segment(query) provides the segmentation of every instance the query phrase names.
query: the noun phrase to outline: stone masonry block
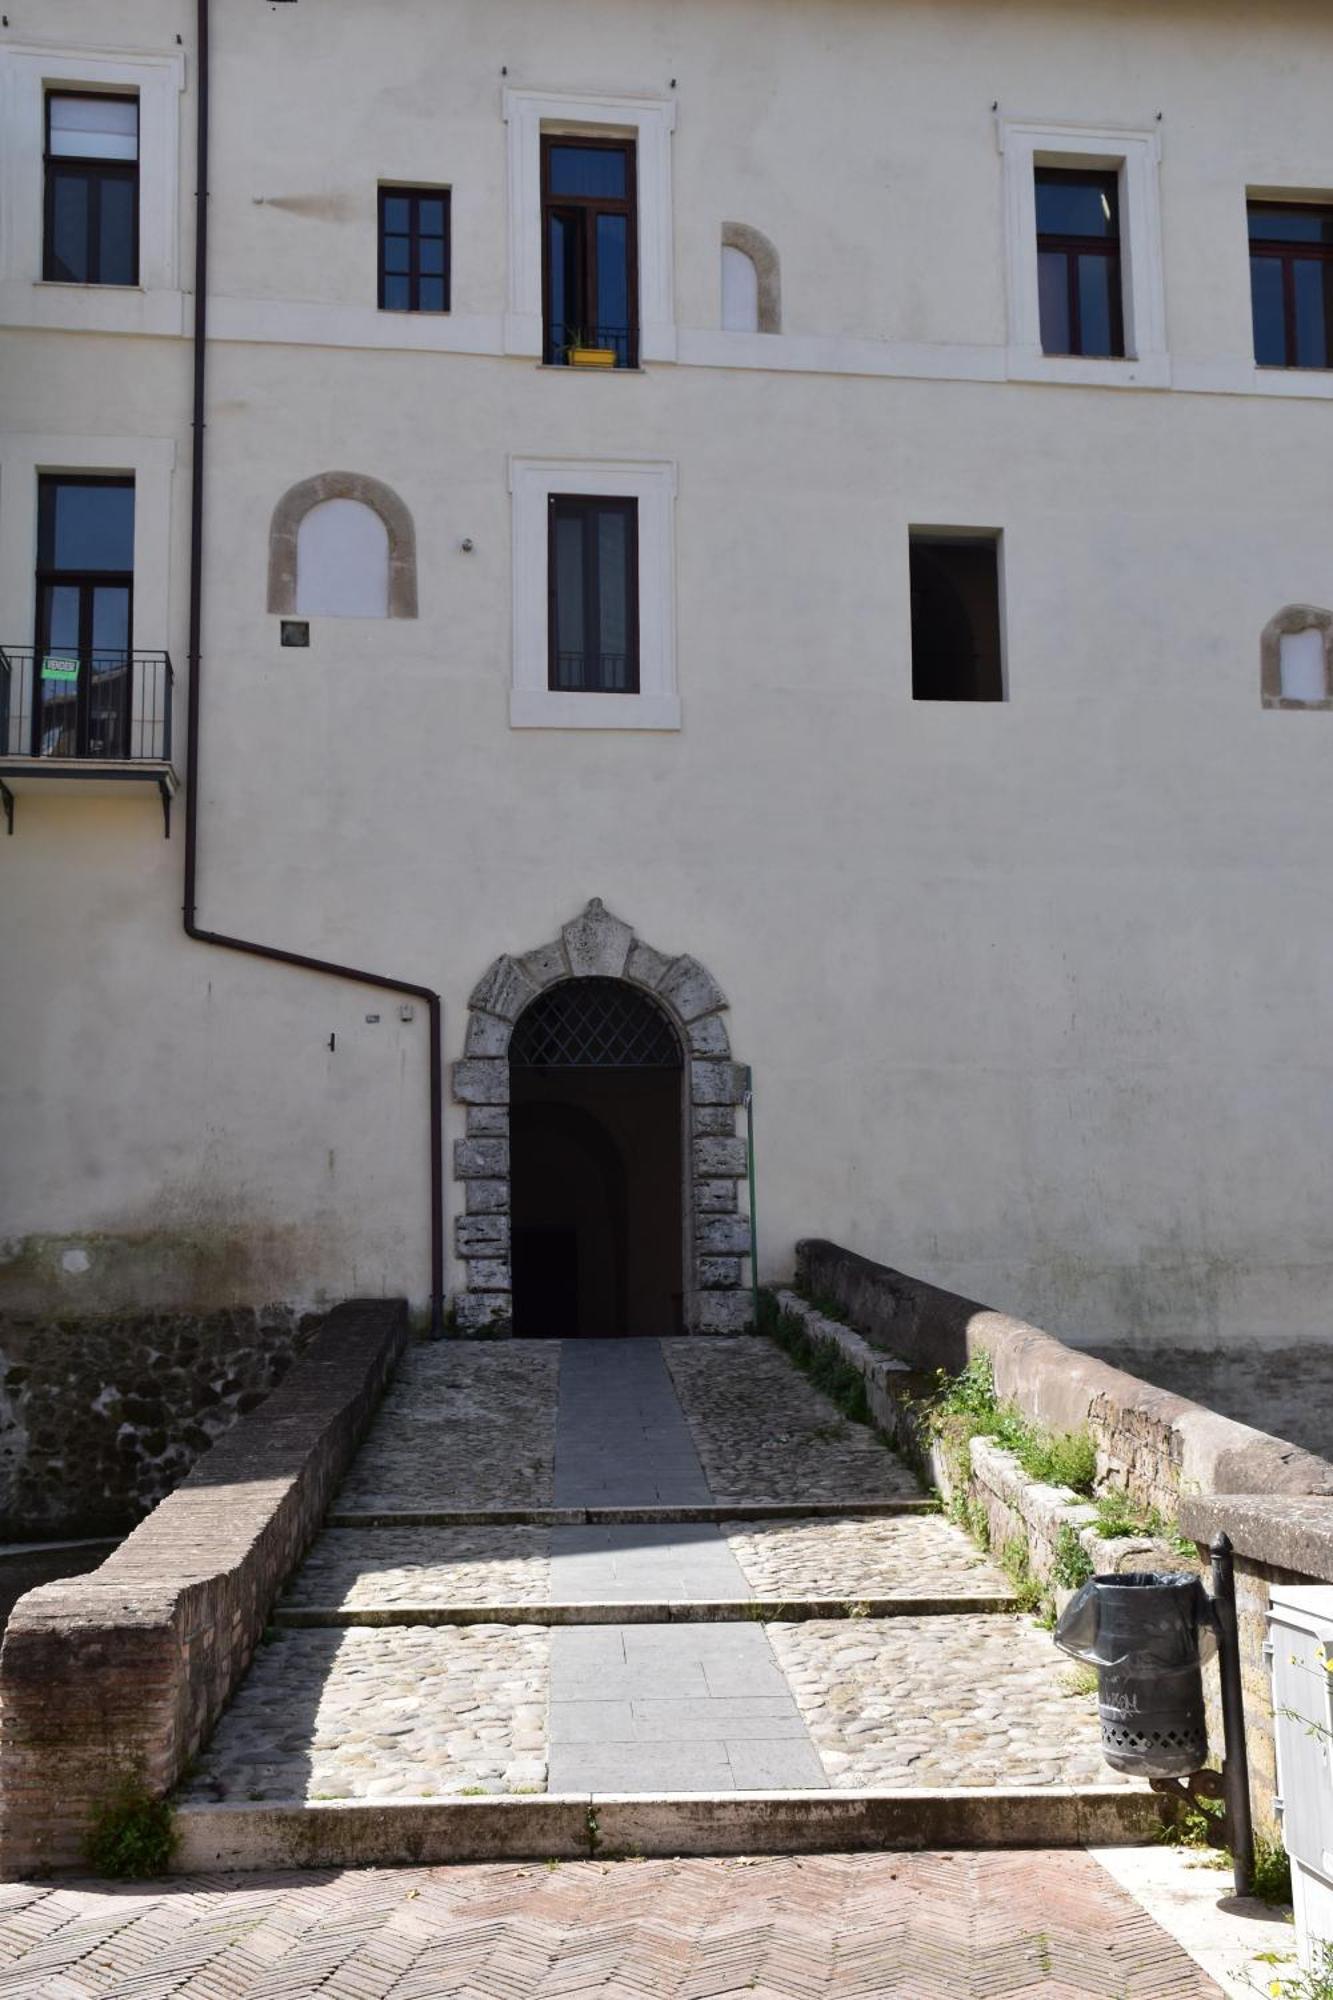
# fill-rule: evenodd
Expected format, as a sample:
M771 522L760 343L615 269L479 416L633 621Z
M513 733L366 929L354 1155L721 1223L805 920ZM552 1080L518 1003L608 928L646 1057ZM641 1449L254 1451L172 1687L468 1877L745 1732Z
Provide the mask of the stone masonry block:
M693 1152L694 1173L701 1179L730 1175L741 1176L746 1172L746 1142L742 1139L734 1138L703 1138L695 1140Z
M496 1058L482 1059L465 1059L454 1064L452 1075L454 1097L460 1102L492 1105L507 1104L509 1100L509 1066L506 1060Z
M697 1303L696 1322L698 1332L709 1334L736 1334L744 1332L750 1327L752 1318L752 1300L748 1290L715 1290L700 1292Z
M695 1137L732 1137L735 1133L735 1112L732 1107L724 1105L707 1105L693 1107L693 1129Z
M699 1266L699 1281L702 1287L713 1289L732 1289L741 1285L742 1273L742 1260L738 1257L702 1257Z
M664 999L668 1000L682 1020L687 1023L727 1007L726 997L710 974L694 959L682 955L674 961L662 981L659 989Z
M468 1137L508 1136L509 1118L508 1106L470 1105L467 1110L466 1129Z
M728 1029L720 1014L710 1014L691 1022L687 1030L687 1037L691 1054L697 1057L730 1059L731 1051Z
M695 1210L700 1215L736 1212L738 1205L738 1188L735 1178L696 1180L694 1190ZM470 1188L485 1184L469 1183Z
M742 1065L725 1062L695 1060L691 1067L691 1087L693 1104L735 1105L741 1102L746 1084L746 1074Z
M508 1179L468 1178L464 1182L466 1211L470 1215L508 1213L510 1208L510 1187Z
M509 1145L507 1140L496 1137L458 1140L455 1144L455 1177L461 1179L482 1179L507 1176L510 1169Z
M750 1244L749 1219L743 1215L730 1216L704 1216L699 1218L696 1227L696 1247L702 1257L748 1255Z
M468 1264L469 1289L481 1292L509 1292L511 1284L511 1273L509 1259L502 1257L473 1257Z
M520 961L523 969L538 987L543 988L570 975L570 967L562 940L557 940L523 955Z
M576 976L620 977L624 971L633 937L632 927L608 913L599 899L593 898L582 915L564 927L562 935L571 971Z
M460 1331L467 1333L484 1332L510 1320L511 1302L508 1294L501 1292L486 1293L467 1291L456 1294L453 1304L456 1323Z
M493 1014L512 1022L537 993L537 988L522 967L507 956L502 956L493 965L474 989L469 1000L469 1008Z
M636 939L631 946L624 970L625 977L653 990L657 989L674 960Z
M464 1048L465 1057L506 1057L512 1030L512 1023L496 1015L474 1012L469 1018Z
M455 1222L456 1251L462 1258L476 1258L508 1253L510 1242L510 1220L508 1215L495 1214L475 1216L458 1216Z

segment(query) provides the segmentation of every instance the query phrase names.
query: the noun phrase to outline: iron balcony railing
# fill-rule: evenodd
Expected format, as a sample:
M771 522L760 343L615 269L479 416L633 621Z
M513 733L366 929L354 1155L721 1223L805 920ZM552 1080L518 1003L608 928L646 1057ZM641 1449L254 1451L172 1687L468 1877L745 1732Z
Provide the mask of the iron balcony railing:
M557 651L554 656L554 670L553 689L562 691L637 692L637 665L628 654L605 652L592 654L579 651Z
M624 326L589 326L579 323L550 320L547 324L546 345L546 360L557 365L572 365L573 355L580 350L611 350L615 356L614 366L622 369L637 366L636 335L634 330Z
M53 649L39 654L30 647L0 646L0 754L13 758L170 762L171 755L173 672L168 653L115 649Z

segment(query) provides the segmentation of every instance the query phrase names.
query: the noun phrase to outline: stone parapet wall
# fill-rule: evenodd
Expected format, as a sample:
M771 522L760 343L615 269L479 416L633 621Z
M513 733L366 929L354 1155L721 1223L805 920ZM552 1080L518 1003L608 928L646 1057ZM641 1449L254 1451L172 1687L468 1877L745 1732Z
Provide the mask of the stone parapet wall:
M185 1477L191 1467L238 1419L260 1405L314 1336L321 1320L278 1308L75 1317L3 1315L0 1319L0 1538L117 1535L132 1528Z
M201 1458L185 1482L91 1576L38 1588L16 1604L0 1654L0 1865L8 1877L80 1865L92 1812L120 1781L131 1780L156 1797L167 1795L205 1739L252 1656L274 1598L319 1525L407 1339L407 1311L402 1301L353 1301L334 1310L281 1387Z
M1026 1323L882 1266L826 1241L810 1240L797 1245L802 1285L810 1296L837 1304L872 1346L886 1350L918 1370L958 1372L978 1352L990 1355L998 1397L1014 1404L1025 1418L1056 1433L1090 1429L1098 1445L1099 1476L1128 1493L1135 1502L1174 1517L1182 1494L1224 1492L1333 1494L1333 1463L1111 1367Z

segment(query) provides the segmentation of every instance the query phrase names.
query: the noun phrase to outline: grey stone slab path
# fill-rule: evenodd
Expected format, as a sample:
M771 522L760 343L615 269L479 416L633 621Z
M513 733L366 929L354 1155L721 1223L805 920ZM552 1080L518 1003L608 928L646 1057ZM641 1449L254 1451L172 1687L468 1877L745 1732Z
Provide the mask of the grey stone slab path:
M558 1506L604 1505L707 1504L714 1498L657 1340L612 1339L561 1342L555 1464L555 1501Z
M549 1728L549 1783L552 1791L714 1791L824 1787L829 1780L763 1629L751 1624L562 1628L552 1634Z
M721 1529L713 1525L645 1523L633 1526L592 1525L551 1531L550 1602L557 1604L638 1602L655 1604L693 1600L729 1601L754 1595Z

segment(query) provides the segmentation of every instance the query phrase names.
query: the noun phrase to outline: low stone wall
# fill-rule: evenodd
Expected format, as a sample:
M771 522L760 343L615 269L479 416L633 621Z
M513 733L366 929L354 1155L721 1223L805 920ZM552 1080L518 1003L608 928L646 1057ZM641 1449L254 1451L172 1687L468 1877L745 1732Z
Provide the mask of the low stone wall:
M407 1309L402 1301L355 1301L336 1308L280 1388L205 1454L188 1477L97 1571L78 1580L42 1586L16 1604L0 1652L0 1864L7 1879L79 1865L92 1813L119 1781L132 1779L157 1798L168 1794L210 1731L252 1655L280 1586L317 1529L407 1339Z
M923 1372L959 1372L976 1352L990 1354L998 1397L1016 1405L1024 1417L1056 1433L1090 1429L1099 1447L1099 1477L1127 1492L1135 1502L1174 1517L1183 1493L1333 1494L1333 1463L1152 1385L1092 1357L1023 1322L881 1266L824 1240L798 1244L798 1265L803 1288L813 1299L836 1303L868 1341Z
M1253 1808L1257 1829L1270 1837L1278 1837L1281 1828L1275 1810L1278 1787L1270 1669L1264 1650L1268 1635L1267 1620L1271 1587L1283 1584L1333 1582L1333 1498L1263 1497L1245 1493L1189 1497L1180 1505L1183 1530L1206 1544L1225 1530L1234 1544L1237 1611ZM1213 1711L1210 1691L1209 1732L1220 1742L1220 1720Z
M876 1424L936 1487L945 1502L963 1500L982 1513L990 1547L1000 1553L1017 1544L1024 1549L1030 1574L1062 1605L1070 1593L1055 1581L1064 1530L1074 1533L1094 1572L1106 1574L1139 1568L1170 1569L1195 1567L1162 1541L1148 1537L1105 1537L1097 1532L1097 1510L1071 1492L1030 1479L1016 1455L984 1436L969 1440L968 1479L961 1491L946 1452L922 1421L920 1398L933 1387L933 1379L877 1352L855 1331L823 1314L798 1295L781 1289L776 1295L780 1309L799 1318L807 1338L830 1347L861 1376Z
M75 1318L0 1316L0 1539L116 1535L127 1532L181 1481L201 1454L272 1391L315 1334L321 1320L278 1308Z

